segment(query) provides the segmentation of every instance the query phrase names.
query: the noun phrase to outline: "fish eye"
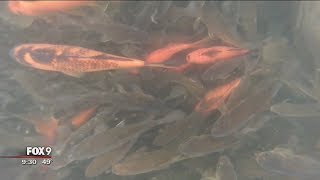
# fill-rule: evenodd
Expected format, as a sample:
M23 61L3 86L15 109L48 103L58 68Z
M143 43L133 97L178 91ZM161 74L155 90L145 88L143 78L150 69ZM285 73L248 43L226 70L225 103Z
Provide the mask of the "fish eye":
M30 54L33 60L40 63L48 63L52 62L52 61L55 57L55 52L54 50L44 49L38 49L31 51Z

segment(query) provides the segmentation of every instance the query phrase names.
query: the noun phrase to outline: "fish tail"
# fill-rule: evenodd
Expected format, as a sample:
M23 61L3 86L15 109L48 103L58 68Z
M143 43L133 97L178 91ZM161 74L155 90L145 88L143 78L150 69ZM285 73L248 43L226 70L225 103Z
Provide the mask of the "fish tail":
M174 69L177 67L162 65L164 64L146 64L143 66L148 67L152 67L163 68L170 69Z

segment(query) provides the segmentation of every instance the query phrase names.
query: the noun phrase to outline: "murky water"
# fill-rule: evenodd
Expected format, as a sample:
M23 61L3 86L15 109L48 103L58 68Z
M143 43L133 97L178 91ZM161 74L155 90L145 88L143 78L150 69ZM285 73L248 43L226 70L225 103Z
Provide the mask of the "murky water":
M202 180L206 179L225 180L255 180L259 179L286 180L315 180L320 178L319 103L319 34L317 22L320 2L224 1L76 1L3 1L0 5L0 142L0 165L1 179L24 180L70 180L74 179L147 180ZM52 157L27 157L27 147L44 147L44 154Z

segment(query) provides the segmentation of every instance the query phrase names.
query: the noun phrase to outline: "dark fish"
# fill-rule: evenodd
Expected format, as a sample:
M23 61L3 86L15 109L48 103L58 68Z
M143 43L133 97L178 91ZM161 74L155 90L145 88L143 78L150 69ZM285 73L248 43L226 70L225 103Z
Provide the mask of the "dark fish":
M231 23L227 22L226 18L224 17L222 13L217 6L217 2L212 1L205 6L204 6L202 14L200 18L201 21L207 26L210 38L211 37L216 37L220 39L225 42L238 47L242 47L246 46L246 45L242 39L237 35L235 30L235 26L231 25Z
M180 144L186 141L190 137L196 135L204 124L204 117L196 113L193 113L186 118L176 122L175 128L169 130L162 133L163 135L170 131L170 135L162 137L159 143L162 142L163 147L160 149L148 152L140 152L134 153L132 159L131 157L125 158L122 162L117 164L113 166L113 173L120 175L133 175L163 169L168 167L172 164L179 161L189 158L189 157L181 155L178 149ZM164 142L165 138L170 139ZM168 127L172 127L169 124ZM169 136L172 135L173 137Z
M53 21L52 24L63 26L69 26L71 25L83 30L96 33L101 36L97 39L101 42L106 42L111 41L115 43L124 44L128 43L137 44L144 44L149 42L150 38L149 33L140 29L141 27L138 28L125 24L113 22L110 17L105 14L102 10L98 8L99 9L92 9L88 14L83 11L85 15L76 16L65 13L61 14L55 14L55 20L49 19L49 21ZM91 13L94 11L94 14ZM150 15L149 18L150 20Z
M86 28L89 30L93 30L94 31L102 34L101 41L102 42L106 42L111 41L117 43L123 44L128 43L139 44L143 44L148 43L149 39L149 34L146 32L130 26L123 24L110 23L106 24L93 24Z
M175 23L178 20L182 17L186 17L199 18L201 15L203 6L205 5L205 1L190 1L187 7L181 7L171 6L171 7L167 13L167 15L166 17L171 20L171 21Z
M202 98L206 91L205 87L198 81L194 79L188 77L184 75L178 73L168 72L155 72L155 77L149 80L151 84L152 83L157 82L153 85L156 87L160 85L161 85L160 89L162 86L166 86L172 84L177 84L182 86L188 91L190 95L196 98L197 100ZM145 78L147 78L150 76L146 75L145 74Z
M151 16L151 21L156 24L163 19L171 7L173 2L171 1L157 1L158 5L157 7Z
M160 3L157 1L142 1L141 4L143 4L143 7L134 18L133 23L134 26L143 29L148 29L152 23L152 21L151 17L154 13L155 12L157 7L156 6Z
M184 132L186 129L191 128L191 124L190 121L194 121L196 118L200 123L204 118L205 120L205 117L198 113L192 113L180 121L178 121L169 125L168 125L162 130L161 130L159 135L155 137L154 141L153 139L153 144L159 146L165 146L180 138L180 137Z
M268 113L264 113L258 114L255 116L251 117L247 124L244 128L240 130L240 134L243 135L244 135L256 132L262 128L267 122L273 118L273 114L272 116L268 111Z
M221 61L217 62L209 67L206 71L202 74L201 79L207 82L220 82L225 80L229 78L235 71L235 70L243 65L244 65L243 58L239 57L238 57L233 60L227 61Z

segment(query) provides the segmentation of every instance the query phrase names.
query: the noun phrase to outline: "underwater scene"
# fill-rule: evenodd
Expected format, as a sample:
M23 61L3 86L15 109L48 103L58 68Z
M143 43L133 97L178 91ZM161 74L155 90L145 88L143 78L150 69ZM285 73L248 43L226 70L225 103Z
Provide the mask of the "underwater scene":
M104 1L86 0L78 1L40 0L26 1L11 0L0 2L0 180L320 180L320 1L120 1Z

